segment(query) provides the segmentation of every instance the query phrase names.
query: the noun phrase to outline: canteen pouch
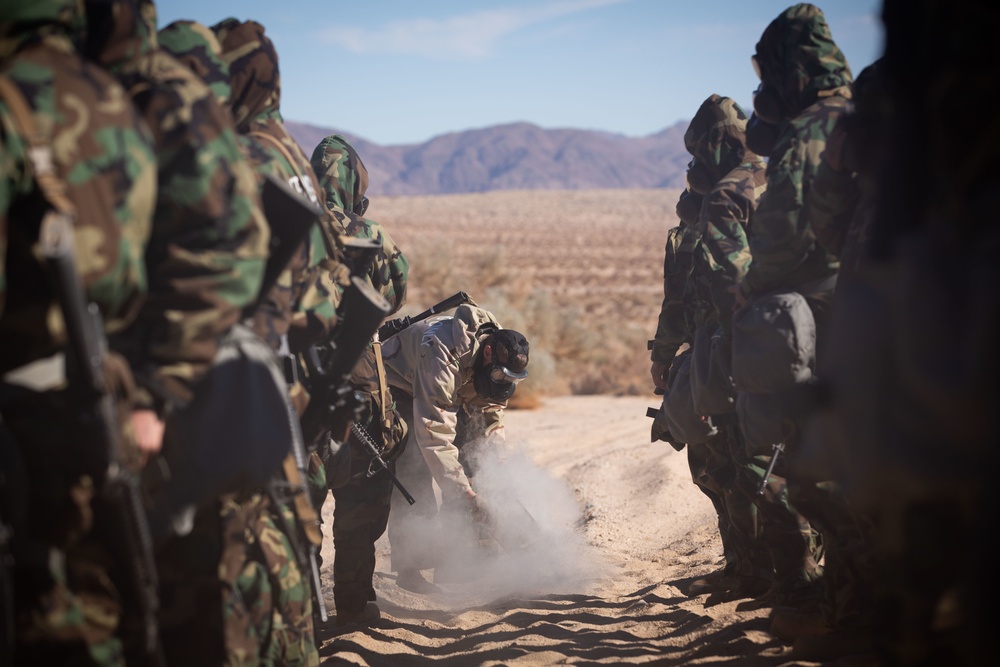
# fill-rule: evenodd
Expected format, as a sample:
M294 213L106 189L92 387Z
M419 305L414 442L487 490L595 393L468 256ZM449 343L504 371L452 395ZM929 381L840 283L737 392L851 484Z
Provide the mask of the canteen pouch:
M668 386L663 406L669 431L678 441L693 445L702 444L719 432L712 424L695 411L690 378L691 363L694 350L689 349L676 356L671 368Z
M740 390L736 394L736 409L740 429L743 436L744 450L749 457L773 454L773 445L779 443L788 443L796 428L793 421L789 416L790 410L783 397L788 394L764 394L752 393Z
M736 312L733 318L732 379L736 389L757 394L771 393L807 382L812 378L816 352L816 324L811 310L803 295L795 291L775 291L758 296Z
M298 419L290 402L282 367L275 353L245 325L237 324L222 339L210 369L197 384L191 402L167 416L162 452L144 467L142 482L148 501L150 523L155 539L172 534L183 535L190 531L194 513L200 506L223 494L261 489L281 471L281 465L295 437L301 440Z
M713 328L704 326L696 330L690 374L694 408L697 414L712 416L733 413L735 409L735 390L731 376L732 351L723 333L721 326Z

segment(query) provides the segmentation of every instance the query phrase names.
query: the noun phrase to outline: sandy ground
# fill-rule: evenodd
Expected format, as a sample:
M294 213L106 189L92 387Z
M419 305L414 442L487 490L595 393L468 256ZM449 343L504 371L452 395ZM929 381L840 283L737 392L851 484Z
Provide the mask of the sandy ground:
M689 599L684 592L691 580L720 568L721 548L711 504L691 482L685 456L664 443L650 443L646 407L654 405L654 397L567 396L546 399L540 409L507 412L508 436L516 451L504 465L515 496L534 521L532 537L482 559L473 580L440 584L444 592L421 596L396 587L385 538L379 542L375 584L383 619L374 627L328 625L320 630L322 663L403 667L435 662L456 666L620 665L624 664L770 666L813 665L789 659L787 646L767 633L768 609L748 609L747 600L712 604L708 595ZM332 572L323 572L325 596L332 611ZM328 535L323 560L332 563L332 546ZM329 522L332 500L323 509Z

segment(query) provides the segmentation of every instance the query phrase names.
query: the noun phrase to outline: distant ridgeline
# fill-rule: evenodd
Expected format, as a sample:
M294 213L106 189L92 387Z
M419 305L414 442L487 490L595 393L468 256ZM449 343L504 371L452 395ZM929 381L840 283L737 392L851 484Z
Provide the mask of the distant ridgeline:
M286 120L287 127L308 156L322 139L331 134L342 133L357 149L370 174L370 195L426 195L533 189L685 188L685 173L690 157L683 144L683 135L688 123L684 120L651 136L635 138L606 132L570 129L544 129L528 123L517 123L442 135L418 145L381 146L342 131Z

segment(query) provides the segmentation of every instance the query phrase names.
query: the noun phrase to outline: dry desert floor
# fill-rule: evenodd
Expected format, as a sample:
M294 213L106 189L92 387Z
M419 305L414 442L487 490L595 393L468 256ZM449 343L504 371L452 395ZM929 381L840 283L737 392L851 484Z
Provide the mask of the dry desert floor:
M788 658L788 647L767 633L768 609L748 609L749 600L713 603L707 595L691 598L683 593L693 579L718 569L722 555L712 506L691 482L685 456L664 443L650 443L645 408L652 400L641 397L569 396L545 399L539 409L508 412L508 432L517 453L507 462L519 479L532 482L518 490L519 499L537 522L539 536L522 551L499 552L468 581L441 584L442 594L419 595L396 587L385 538L378 543L375 585L383 618L376 627L328 625L320 631L323 664L410 667L434 663L459 667L475 666L614 665L723 665L747 667L811 665ZM328 568L323 574L325 597L332 610L332 575ZM332 541L327 533L323 562L332 563ZM323 509L328 529L332 516L332 498Z

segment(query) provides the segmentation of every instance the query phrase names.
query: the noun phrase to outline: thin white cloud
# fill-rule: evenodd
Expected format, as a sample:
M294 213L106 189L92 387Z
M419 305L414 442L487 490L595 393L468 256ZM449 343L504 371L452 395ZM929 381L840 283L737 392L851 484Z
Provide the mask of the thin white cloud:
M440 60L458 60L481 59L491 54L503 38L525 28L551 20L606 6L624 3L632 0L559 0L528 9L504 9L490 10L438 19L416 19L392 22L376 29L346 26L340 26L322 31L321 36L327 42L339 45L355 54L391 54L420 56Z

